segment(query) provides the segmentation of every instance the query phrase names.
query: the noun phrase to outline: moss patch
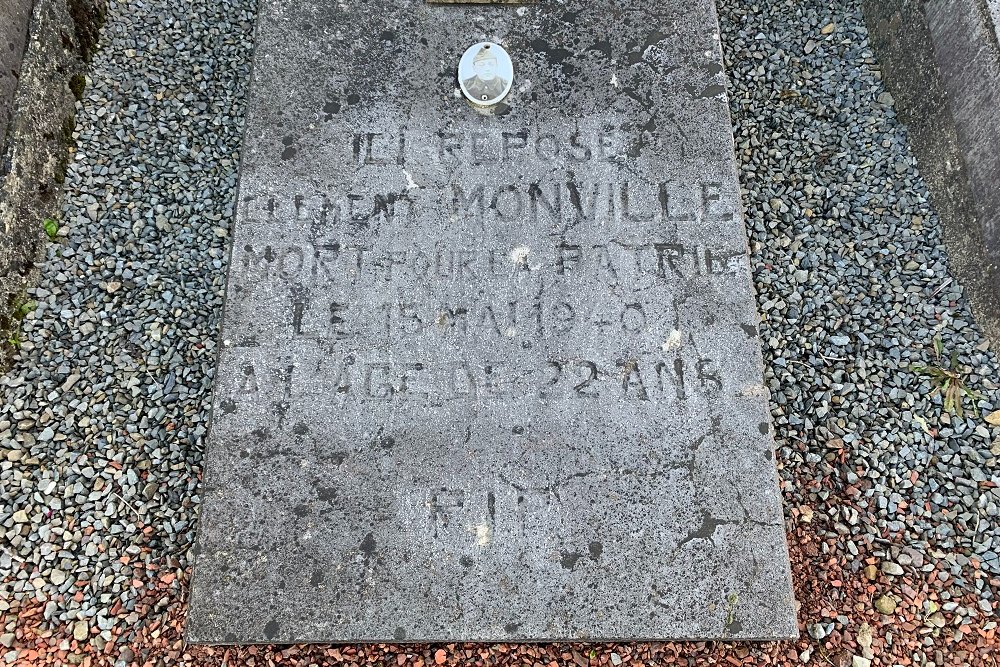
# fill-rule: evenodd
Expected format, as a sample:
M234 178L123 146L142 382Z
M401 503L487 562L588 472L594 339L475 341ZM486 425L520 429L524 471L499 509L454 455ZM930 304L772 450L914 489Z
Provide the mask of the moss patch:
M73 139L73 134L76 124L74 115L68 115L63 119L61 127L62 127L62 136L67 145L72 145Z
M85 62L89 62L96 49L100 28L105 18L105 7L103 1L92 2L88 0L68 0L67 6L74 23L74 30L81 56Z
M83 74L77 73L72 76L69 81L69 87L77 101L81 101L82 100L85 87L85 78Z

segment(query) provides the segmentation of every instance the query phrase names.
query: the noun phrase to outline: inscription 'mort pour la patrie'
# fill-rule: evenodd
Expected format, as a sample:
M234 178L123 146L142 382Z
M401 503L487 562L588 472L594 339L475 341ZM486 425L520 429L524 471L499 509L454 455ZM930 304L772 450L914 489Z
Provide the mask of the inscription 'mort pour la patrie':
M713 7L706 1L663 6L574 2L573 20L545 5L514 8L406 7L263 2L229 276L188 637L203 642L781 637L795 635L795 625L752 293ZM515 87L500 108L478 112L455 93L445 56L459 54L488 24L516 61ZM610 29L597 20L600 8L618 13L621 26Z

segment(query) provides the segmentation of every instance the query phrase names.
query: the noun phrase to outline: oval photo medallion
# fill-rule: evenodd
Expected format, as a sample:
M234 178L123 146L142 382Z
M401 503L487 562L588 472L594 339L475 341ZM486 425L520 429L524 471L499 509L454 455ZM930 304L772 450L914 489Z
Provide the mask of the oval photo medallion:
M466 98L478 105L489 106L501 101L511 89L514 74L511 58L504 48L495 43L480 42L467 49L461 58L458 68L458 77L461 89Z

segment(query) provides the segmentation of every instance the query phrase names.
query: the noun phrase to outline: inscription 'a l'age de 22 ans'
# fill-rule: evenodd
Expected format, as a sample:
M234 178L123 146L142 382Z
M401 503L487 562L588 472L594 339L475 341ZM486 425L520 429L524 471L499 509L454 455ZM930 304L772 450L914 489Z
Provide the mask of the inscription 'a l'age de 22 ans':
M677 354L666 358L637 358L593 361L585 359L549 359L537 368L502 360L485 362L359 361L352 356L339 359L324 356L313 362L292 364L285 380L285 398L304 398L308 396L324 396L337 402L486 400L513 399L534 395L541 399L606 399L649 402L685 400L694 392L703 395L718 394L724 386L716 363L712 359Z

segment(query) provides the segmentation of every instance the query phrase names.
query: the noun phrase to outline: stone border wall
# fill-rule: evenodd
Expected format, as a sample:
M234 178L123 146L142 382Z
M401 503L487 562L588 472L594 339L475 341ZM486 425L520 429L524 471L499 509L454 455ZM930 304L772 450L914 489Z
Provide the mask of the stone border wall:
M902 120L908 125L912 146L942 222L952 270L964 287L980 329L1000 350L1000 123L1000 49L995 22L999 0L861 0L875 53Z
M10 123L13 99L16 92L23 56L28 35L28 29L34 0L0 0L0 155L5 145L6 134Z
M0 372L6 370L15 347L23 309L25 289L37 282L37 265L43 257L48 240L44 227L45 218L58 219L59 199L72 146L75 117L75 103L84 94L86 65L97 46L97 37L105 12L106 0L36 0L30 20L28 45L22 60L7 139L0 162Z

